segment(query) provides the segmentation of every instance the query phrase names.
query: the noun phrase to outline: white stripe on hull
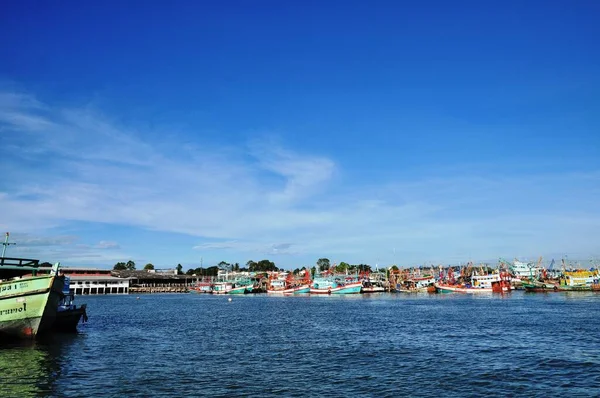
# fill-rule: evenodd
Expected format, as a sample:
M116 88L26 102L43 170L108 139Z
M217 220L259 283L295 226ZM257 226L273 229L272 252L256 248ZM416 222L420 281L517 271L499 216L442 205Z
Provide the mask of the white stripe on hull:
M493 293L493 288L471 288L461 287L446 285L435 284L435 287L439 289L452 292L463 293L473 294L482 293ZM509 287L502 287L502 292L509 292Z
M311 288L310 291L311 294L319 294L323 295L334 294L344 294L344 291L356 289L358 287L362 287L362 282L357 282L334 288L320 289ZM360 293L360 289L354 291L348 291L347 294L356 294Z

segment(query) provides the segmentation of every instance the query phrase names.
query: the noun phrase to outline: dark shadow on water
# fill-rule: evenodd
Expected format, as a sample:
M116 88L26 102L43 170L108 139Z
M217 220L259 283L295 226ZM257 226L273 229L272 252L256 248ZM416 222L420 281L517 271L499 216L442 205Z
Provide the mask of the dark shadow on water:
M0 373L2 381L0 385L0 397L22 397L45 396L56 396L56 383L60 379L63 367L66 360L64 353L76 340L83 337L77 334L57 334L40 337L36 340L4 341L0 344Z

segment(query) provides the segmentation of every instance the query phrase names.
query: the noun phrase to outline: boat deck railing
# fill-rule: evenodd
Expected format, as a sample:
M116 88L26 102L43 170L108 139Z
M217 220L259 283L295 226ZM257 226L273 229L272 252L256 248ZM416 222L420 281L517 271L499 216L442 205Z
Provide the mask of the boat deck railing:
M23 270L32 269L37 269L39 266L39 260L35 259L15 258L4 257L0 257L0 267L4 267L10 269L25 269Z

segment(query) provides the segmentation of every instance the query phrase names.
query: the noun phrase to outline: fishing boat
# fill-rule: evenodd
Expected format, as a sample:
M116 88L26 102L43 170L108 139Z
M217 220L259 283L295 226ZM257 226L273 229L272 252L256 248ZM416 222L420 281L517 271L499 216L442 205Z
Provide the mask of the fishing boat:
M489 293L506 293L511 290L510 277L508 273L502 272L495 272L497 273L478 275L473 275L470 277L471 281L470 283L463 283L455 284L439 281L434 285L439 292L445 293L452 292L472 294Z
M2 255L0 259L0 335L15 338L34 338L38 335L50 330L55 320L59 301L64 283L64 276L58 276L60 263L54 264L49 274L39 274L39 260L19 258L8 258L4 256L8 241L9 234L7 232Z
M211 294L244 294L252 292L253 288L253 284L250 282L246 283L242 282L224 281L220 282L215 282L212 286Z
M531 292L566 292L589 291L600 291L600 272L597 270L576 270L574 271L565 271L557 278L552 278L533 280L522 284L526 291Z
M425 276L423 277L412 277L401 282L397 284L395 291L403 293L435 293L435 277L431 276Z
M539 257L537 264L522 262L516 259L511 263L501 259L500 262L508 266L509 270L513 276L512 280L516 283L533 279L542 273L543 269L541 266L542 258L543 257Z
M59 275L60 264L56 263L51 269L49 274L39 274L39 260L19 258L11 258L5 257L6 247L14 243L8 243L9 233L6 233L2 254L0 258L0 335L15 338L33 338L51 329L55 319L60 297L64 284L64 276Z
M251 293L254 288L254 282L247 273L245 274L233 272L229 272L229 270L220 270L217 276L217 280L212 284L211 293L214 294L240 294Z
M229 282L215 282L212 287L212 289L211 293L214 294L226 294L230 292L233 288L233 283Z
M563 286L572 288L583 287L592 287L592 285L598 284L598 280L600 279L600 271L596 270L577 270L573 271L567 271L563 272L562 278L559 278L559 283Z
M77 331L77 326L81 319L84 324L88 319L86 311L87 305L85 304L78 306L74 304L74 294L70 288L70 277L65 276L63 291L63 294L58 304L56 316L52 329L57 332L76 333Z
M253 283L249 282L234 282L229 292L227 293L232 294L242 294L251 293L253 289Z
M362 283L361 293L382 293L386 291L386 285L389 286L386 280L385 275L379 272L370 273L369 271L364 271L359 275L359 279Z
M267 294L278 295L288 295L308 293L310 292L310 272L305 270L302 278L296 278L293 273L285 273L281 274L275 273L270 274L266 290Z
M310 287L310 293L313 294L327 295L334 294L357 294L361 292L362 288L362 283L356 276L340 275L336 275L329 273L324 273L315 277Z
M190 292L199 293L212 293L213 287L213 285L212 281L208 280L203 280L198 282L190 287Z

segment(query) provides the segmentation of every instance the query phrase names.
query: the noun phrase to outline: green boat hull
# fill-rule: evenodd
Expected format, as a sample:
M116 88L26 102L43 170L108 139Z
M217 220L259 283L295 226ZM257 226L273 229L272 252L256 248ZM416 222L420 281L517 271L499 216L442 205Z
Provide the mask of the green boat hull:
M50 330L55 320L58 303L64 282L64 277L49 275L31 277L24 277L20 279L0 282L0 335L15 338L34 338L39 334Z
M229 294L241 294L250 293L252 290L253 286L252 285L249 285L245 286L241 286L233 288L227 293Z

